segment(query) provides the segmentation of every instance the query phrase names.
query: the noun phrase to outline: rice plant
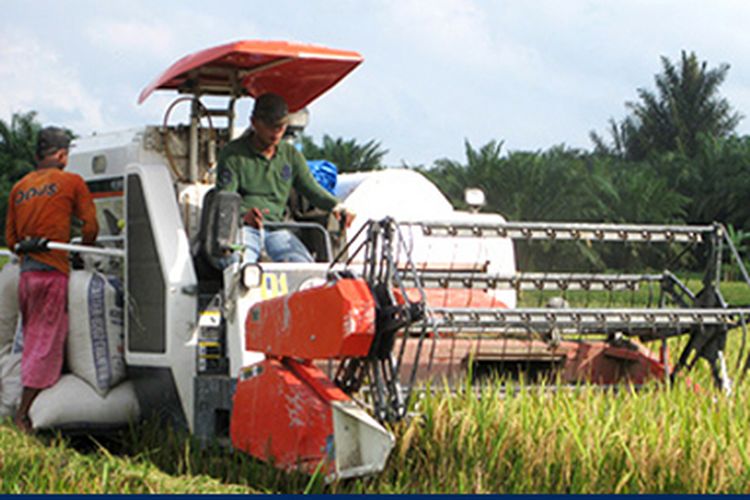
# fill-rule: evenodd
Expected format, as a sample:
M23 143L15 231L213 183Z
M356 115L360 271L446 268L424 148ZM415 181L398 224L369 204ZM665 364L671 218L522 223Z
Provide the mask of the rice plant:
M413 417L390 428L398 440L384 472L375 477L325 484L321 478L280 472L270 465L214 444L204 445L186 434L149 421L104 441L91 441L83 447L66 437L54 435L28 436L19 433L8 420L0 422L0 493L511 493L750 493L750 382L739 383L730 397L714 390L706 364L701 365L671 386L656 381L640 388L626 387L603 389L585 385L569 387L531 386L508 380L489 380L479 390L467 385L454 390L434 386L414 400ZM728 349L733 378L738 379L737 358L742 340L741 331L730 332ZM678 352L686 340L671 340L672 353Z
M553 391L546 387L515 385L511 391L501 379L485 385L480 391L465 387L453 393L446 389L425 391L415 403L419 415L392 428L398 440L385 471L379 476L330 484L298 474L286 474L252 458L217 447L202 447L189 436L148 423L135 427L109 443L82 453L61 437L28 437L17 432L8 421L0 427L0 493L116 492L121 493L230 492L303 493L745 493L750 491L750 415L747 384L739 386L731 398L713 391L706 369L693 374L701 389L682 382L669 387L656 382L638 390L629 386L610 391L583 386Z

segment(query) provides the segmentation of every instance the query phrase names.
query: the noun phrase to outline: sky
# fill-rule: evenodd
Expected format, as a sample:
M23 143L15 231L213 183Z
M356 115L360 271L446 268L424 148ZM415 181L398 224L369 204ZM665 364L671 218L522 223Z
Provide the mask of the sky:
M682 50L693 51L712 68L726 62L731 68L721 91L739 113L750 116L750 1L738 0L276 0L270 1L120 0L3 0L0 21L0 119L8 121L14 112L37 111L41 123L68 126L80 136L161 123L164 111L177 94L164 91L153 94L142 106L135 103L140 90L180 57L222 43L246 39L299 41L360 52L366 60L345 79L309 106L311 121L307 131L318 142L324 134L364 142L375 139L387 150L386 165L428 166L441 157L464 162L466 140L476 149L492 140L503 141L505 151L539 151L558 145L591 149L590 131L605 132L610 118L621 119L628 113L624 102L637 100L637 88L654 88L654 75L661 70L661 55L678 62ZM246 123L250 100L239 107L241 123ZM737 127L740 134L750 133L749 117Z

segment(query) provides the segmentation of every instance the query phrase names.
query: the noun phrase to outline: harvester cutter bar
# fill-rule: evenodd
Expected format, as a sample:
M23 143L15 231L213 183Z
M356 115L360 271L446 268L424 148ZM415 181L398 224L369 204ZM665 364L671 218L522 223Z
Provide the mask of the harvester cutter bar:
M719 309L587 309L580 308L562 309L536 308L502 309L478 308L444 308L436 307L430 309L435 331L443 333L486 333L520 331L548 331L555 329L573 331L577 334L599 334L613 332L638 335L648 332L656 333L664 331L663 337L681 334L694 327L703 327L716 326L730 328L741 326L750 315L750 308Z
M666 276L662 274L609 274L587 273L516 273L511 275L503 274L422 270L417 272L417 276L422 286L426 288L456 288L494 290L512 289L517 290L577 290L610 291L637 290L641 283L652 283L661 282ZM415 279L410 275L405 275L403 279L407 286L416 286Z
M718 227L711 225L650 225L595 223L518 222L493 223L429 221L401 222L402 226L420 226L424 236L490 237L504 237L523 240L550 240L640 242L702 242L705 235L716 233Z

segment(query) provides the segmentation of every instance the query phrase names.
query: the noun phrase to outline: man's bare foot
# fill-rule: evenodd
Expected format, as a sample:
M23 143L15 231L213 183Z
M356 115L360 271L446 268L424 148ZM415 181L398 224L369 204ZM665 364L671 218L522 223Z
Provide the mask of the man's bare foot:
M30 434L33 430L32 423L28 415L16 415L14 419L14 423L19 429L25 433Z

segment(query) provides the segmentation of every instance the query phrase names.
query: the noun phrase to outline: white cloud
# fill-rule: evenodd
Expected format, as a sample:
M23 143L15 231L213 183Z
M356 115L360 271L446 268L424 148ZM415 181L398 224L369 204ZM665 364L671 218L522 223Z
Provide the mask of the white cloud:
M116 20L100 18L89 21L86 31L86 36L90 42L105 50L116 52L134 52L141 56L157 58L174 54L176 37L172 25L155 21L127 20Z
M482 11L470 0L434 0L427 4L419 0L393 0L388 3L387 17L394 25L401 37L406 40L411 47L417 46L436 55L458 61L465 60L480 61L492 52L492 42Z
M5 119L9 118L14 112L36 110L40 113L39 118L43 121L53 120L80 133L103 129L107 126L102 111L102 101L90 94L80 80L78 73L62 60L55 48L43 45L29 33L7 33L0 33L0 115Z
M469 66L474 69L492 72L513 70L527 72L526 67L537 65L538 55L533 48L513 40L500 30L489 14L487 5L470 0L434 0L428 3L420 0L392 0L387 3L388 8L381 22L393 25L392 33L403 45L403 49L410 54L417 48L429 57L443 61L455 67Z

